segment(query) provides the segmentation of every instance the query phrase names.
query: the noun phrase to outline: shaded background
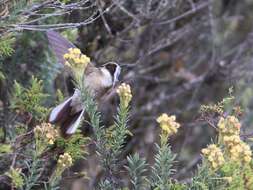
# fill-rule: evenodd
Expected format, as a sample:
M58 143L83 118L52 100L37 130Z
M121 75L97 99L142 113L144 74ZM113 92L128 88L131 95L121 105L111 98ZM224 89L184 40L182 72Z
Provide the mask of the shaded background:
M176 173L174 178L185 181L191 176L200 160L200 149L209 143L215 134L215 130L199 119L199 111L200 105L214 103L220 100L228 94L228 89L233 86L237 104L241 106L243 110L242 120L243 124L243 132L250 135L253 131L252 126L252 103L253 35L252 31L253 19L253 0L137 0L117 0L77 1L77 5L67 6L74 1L55 1L31 2L31 6L24 6L23 11L16 13L21 15L18 21L13 21L6 17L6 6L10 13L15 1L0 1L0 34L4 36L10 32L15 32L14 53L10 57L0 60L1 71L5 76L5 80L0 80L0 98L1 126L8 126L9 113L8 109L10 96L14 79L27 86L32 74L43 80L46 92L51 95L45 103L48 107L54 105L55 99L55 91L60 88L65 96L69 96L67 89L67 83L68 71L64 70L61 65L57 64L49 48L44 30L53 29L60 32L71 41L95 62L98 66L110 61L115 61L120 65L124 65L120 80L131 85L133 93L131 115L129 127L134 136L128 138L122 157L137 151L151 163L155 152L154 142L157 142L159 130L155 121L158 115L164 112L176 115L181 125L179 133L170 140L173 151L177 154ZM90 186L96 183L100 170L92 152L85 161L80 161L74 170L82 168L89 173L91 180L78 180L72 184L77 190L80 182ZM103 105L101 110L105 124L110 125L113 119L112 115L116 110L117 98L113 97Z

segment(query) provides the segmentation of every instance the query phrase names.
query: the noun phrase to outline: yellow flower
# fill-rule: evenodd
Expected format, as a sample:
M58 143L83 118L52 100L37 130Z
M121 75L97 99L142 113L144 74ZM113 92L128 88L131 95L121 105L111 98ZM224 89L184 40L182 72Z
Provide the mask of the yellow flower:
M166 132L169 136L177 133L177 131L180 126L180 124L176 122L176 117L177 116L173 115L169 117L167 114L163 113L162 115L157 118L157 122L159 123L161 128L162 128L162 130Z
M81 62L81 59L79 58L74 58L73 61L78 64L82 63Z
M43 134L43 128L42 130L41 125L40 127L39 125L35 127L34 130L35 135L39 136Z
M42 123L42 124L35 127L34 129L34 133L37 140L44 142L51 145L54 144L54 143L56 139L59 135L58 136L58 131L55 129L53 127L50 123Z
M131 89L130 85L126 84L127 83L122 83L117 89L116 91L120 98L120 100L125 107L127 107L128 106L130 101L131 101L132 97Z
M69 48L67 53L63 56L65 60L65 65L70 66L72 69L76 77L76 78L80 78L82 76L83 72L88 64L89 62L90 64L90 58L85 55L81 53L80 49L76 48Z
M77 55L81 54L81 53L80 49L76 48L75 48L70 51L74 54L78 54Z
M239 135L241 126L239 120L234 116L228 116L225 118L221 117L218 123L218 127L219 131L222 136L222 137L227 136L235 135Z
M65 153L62 155L60 155L58 161L57 161L59 169L63 170L71 166L73 161L72 162L72 158L70 154L69 153Z
M63 56L65 60L69 59L69 54L67 53L65 54L63 55L65 56Z
M238 135L233 135L231 136L226 136L223 138L224 142L225 145L229 155L229 158L233 161L238 162L249 163L251 160L252 153L250 149L249 145L248 145L242 141Z
M225 118L221 117L218 123L219 132L220 132L223 141L228 154L228 156L232 161L240 163L249 163L251 160L252 153L249 146L241 140L239 135L240 131L241 125L238 119L234 116L228 116Z
M57 167L54 175L58 177L61 176L62 172L67 168L71 166L73 163L73 161L71 155L69 153L65 153L61 155L60 155L57 162Z
M241 141L240 137L237 135L233 135L231 136L224 136L223 138L224 144L228 146L228 147L232 147L239 144Z
M249 163L250 162L252 158L249 156L244 156L243 158L244 162Z
M203 148L201 152L205 155L209 154L210 150L206 148L204 148L204 150Z
M202 153L207 159L213 170L217 170L219 168L223 165L225 161L221 149L214 144L209 145L207 148L202 149Z
M87 56L83 54L81 56L81 61L84 65L86 61L87 62L89 63L90 62L90 58Z

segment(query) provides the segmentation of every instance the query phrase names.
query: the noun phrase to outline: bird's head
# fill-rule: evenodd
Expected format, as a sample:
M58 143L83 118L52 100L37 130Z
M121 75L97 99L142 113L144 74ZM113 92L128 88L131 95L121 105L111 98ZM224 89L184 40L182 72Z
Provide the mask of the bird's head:
M108 71L111 77L112 81L112 86L114 87L117 82L118 82L118 78L120 74L121 70L121 68L117 63L113 62L109 62L105 64L104 63L102 70L103 68L105 72Z

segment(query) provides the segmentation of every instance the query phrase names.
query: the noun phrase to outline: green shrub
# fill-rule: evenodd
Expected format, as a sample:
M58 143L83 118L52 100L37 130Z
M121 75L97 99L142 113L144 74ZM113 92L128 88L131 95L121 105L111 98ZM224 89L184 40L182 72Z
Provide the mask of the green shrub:
M85 158L88 153L85 147L91 140L96 146L96 155L100 161L100 165L104 173L97 184L96 189L106 190L107 189L131 189L140 190L145 189L166 190L170 189L177 190L189 189L190 190L210 190L223 189L234 190L253 189L253 170L252 153L249 145L242 141L240 137L240 133L241 125L238 119L238 109L230 109L230 115L224 115L225 110L232 107L227 106L234 100L232 95L217 104L205 106L201 107L201 115L207 117L218 117L218 122L211 124L216 128L218 136L212 143L202 150L202 161L192 179L186 183L175 180L173 176L176 172L174 165L176 161L176 156L172 151L168 139L180 129L180 125L176 120L176 116L170 116L164 113L156 119L160 129L160 140L156 145L156 152L153 165L148 164L145 158L137 153L130 155L125 158L121 156L124 149L124 145L127 137L132 135L128 128L129 117L131 109L130 104L132 98L132 94L130 86L124 83L118 87L117 92L120 100L115 118L114 124L110 127L101 126L101 115L97 108L98 107L91 94L79 78L76 86L81 92L81 100L90 119L90 124L93 128L94 132L90 138L84 137L79 131L67 139L62 138L55 127L50 124L45 122L49 109L43 106L43 102L48 95L43 93L43 85L41 81L33 77L31 81L30 87L26 88L15 82L11 107L21 113L29 113L36 121L32 127L18 136L14 136L9 142L1 145L1 155L16 155L15 160L4 175L12 179L11 185L16 188L28 190L37 188L37 186L52 190L59 189L59 185L62 178L63 172L73 165L76 160ZM129 180L128 184L122 182L120 175L121 172L125 172ZM50 163L54 166L49 172L49 176L45 163ZM25 155L23 158L16 156L21 153ZM62 94L59 92L59 98L62 99ZM19 146L24 146L21 152ZM122 165L124 158L126 162ZM45 180L44 174L48 176Z

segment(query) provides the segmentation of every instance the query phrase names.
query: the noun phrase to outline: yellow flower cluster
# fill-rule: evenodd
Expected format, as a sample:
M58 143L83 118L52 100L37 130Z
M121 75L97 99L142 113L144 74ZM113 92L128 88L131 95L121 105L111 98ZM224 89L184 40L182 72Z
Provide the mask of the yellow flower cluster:
M218 123L218 126L220 134L228 153L229 158L233 161L238 162L249 163L251 160L252 153L249 146L241 140L239 135L240 131L241 125L238 119L234 116L228 116L225 118L221 117Z
M35 135L36 139L40 139L45 142L51 145L54 144L55 141L58 136L58 131L52 127L53 126L49 123L42 123L42 124L35 127L34 130Z
M80 49L76 48L69 48L68 50L69 52L65 54L64 53L64 58L66 61L66 65L70 66L73 65L73 66L84 65L84 66L88 64L90 62L90 58L85 55L81 53Z
M63 170L71 166L73 161L71 155L67 153L62 154L64 155L60 155L58 161L57 161L59 169L62 170Z
M218 127L221 135L224 137L224 136L239 135L240 131L241 125L238 119L234 116L228 116L225 118L221 117L218 123Z
M241 143L241 140L239 136L237 135L234 135L230 136L225 136L223 139L224 143L227 147L232 148L232 147L237 145Z
M162 128L162 130L166 132L169 136L177 133L178 129L180 126L180 124L176 122L176 117L175 115L169 116L165 113L162 114L162 115L157 118L157 122L159 123L161 128Z
M126 108L128 106L130 101L131 101L132 97L131 89L130 85L126 84L127 83L122 83L117 89L117 91L116 91L120 98L120 100Z
M66 60L65 64L71 68L76 78L77 79L81 78L83 74L83 72L87 66L90 62L90 58L87 56L81 53L80 49L76 48L70 48L68 53L64 54L64 59Z
M249 145L248 145L242 141L241 140L239 136L235 135L231 136L225 136L224 139L224 143L228 151L230 157L232 161L241 161L245 163L249 163L251 160L252 153L250 149Z
M202 152L203 154L207 159L211 166L213 170L215 170L222 166L223 165L225 161L223 155L223 154L220 148L219 148L214 144L209 145L207 148L202 149Z

